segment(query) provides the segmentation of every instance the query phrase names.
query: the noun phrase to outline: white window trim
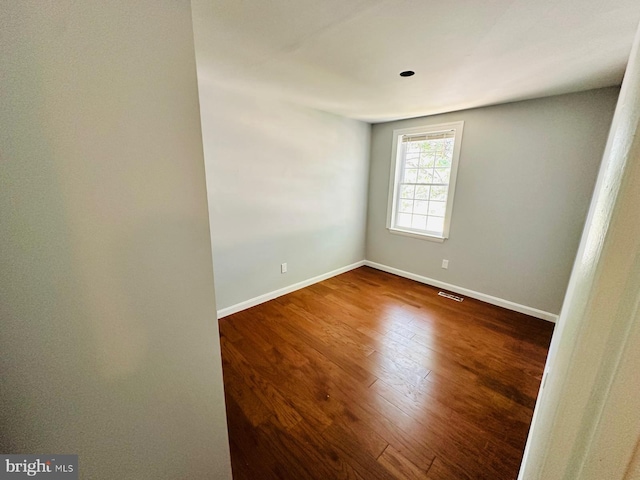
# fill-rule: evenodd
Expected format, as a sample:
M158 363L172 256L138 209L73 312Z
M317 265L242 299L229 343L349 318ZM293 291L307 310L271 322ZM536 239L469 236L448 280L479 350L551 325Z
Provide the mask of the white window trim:
M392 155L390 168L389 191L387 217L387 222L386 226L390 233L408 236L431 241L442 242L449 237L449 232L454 200L455 190L464 123L464 121L443 124L429 125L403 129L393 130ZM395 207L398 193L398 187L402 162L400 158L401 153L398 147L399 140L402 136L407 135L438 132L445 130L454 130L455 134L454 147L444 223L442 236L433 235L417 230L394 227L396 211Z

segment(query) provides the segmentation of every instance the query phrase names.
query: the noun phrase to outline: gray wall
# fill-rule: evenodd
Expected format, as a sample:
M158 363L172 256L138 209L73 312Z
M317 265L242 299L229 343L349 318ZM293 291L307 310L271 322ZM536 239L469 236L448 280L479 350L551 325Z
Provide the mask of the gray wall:
M126 479L231 478L214 297L214 291L190 8L189 1L123 0L78 2L4 1L0 13L0 83L2 102L0 117L0 383L0 453L79 453L81 478Z
M227 307L362 260L364 255L370 128L368 124L282 102L260 93L233 90L200 77L201 112L215 265L216 294L219 308ZM280 274L280 265L288 262L288 273Z
M555 314L560 310L601 160L618 93L617 87L374 125L372 133L366 258L372 261ZM386 230L386 218L391 154L392 130L461 120L465 122L455 198L449 239L442 244L391 234ZM441 269L441 259L449 259L449 270Z

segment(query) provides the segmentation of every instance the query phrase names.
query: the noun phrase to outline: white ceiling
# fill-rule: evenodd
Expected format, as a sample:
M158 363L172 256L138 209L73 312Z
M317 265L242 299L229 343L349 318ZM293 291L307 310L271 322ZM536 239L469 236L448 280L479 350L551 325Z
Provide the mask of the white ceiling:
M310 107L370 122L378 122L577 91L620 84L640 15L640 0L203 0L192 0L201 89L212 83L271 94ZM404 70L415 70L416 76L401 79L398 74Z

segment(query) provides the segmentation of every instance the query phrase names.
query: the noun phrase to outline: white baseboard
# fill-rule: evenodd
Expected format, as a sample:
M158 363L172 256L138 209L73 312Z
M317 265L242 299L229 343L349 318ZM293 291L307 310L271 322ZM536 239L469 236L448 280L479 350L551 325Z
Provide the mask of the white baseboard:
M489 295L423 276L367 260L355 263L297 283L250 299L217 311L218 319L225 317L311 285L360 267L364 265L422 283L447 290L511 310L555 323L558 317L554 314Z
M447 290L511 310L538 318L555 323L557 321L558 315L523 305L503 299L440 281L377 263L365 259L364 264L372 268L413 280L429 285Z
M217 315L219 319L238 312L252 307L284 295L330 278L365 265L365 261L363 260L309 279L294 284L250 299L228 307L218 310Z

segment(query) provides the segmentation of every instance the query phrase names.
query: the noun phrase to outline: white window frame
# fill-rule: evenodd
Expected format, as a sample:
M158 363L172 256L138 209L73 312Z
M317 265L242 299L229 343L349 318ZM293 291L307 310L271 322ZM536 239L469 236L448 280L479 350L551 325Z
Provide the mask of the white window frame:
M390 170L389 191L387 217L387 228L390 233L399 234L432 241L442 242L449 237L449 233L454 199L464 122L460 121L445 124L429 125L403 129L393 130L392 156ZM444 222L442 235L436 235L420 230L395 226L395 221L401 176L402 172L401 143L401 138L406 135L429 134L454 130L454 145L448 193L446 202Z

